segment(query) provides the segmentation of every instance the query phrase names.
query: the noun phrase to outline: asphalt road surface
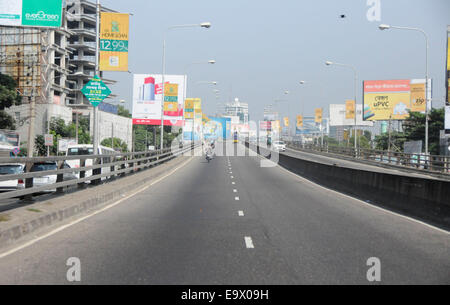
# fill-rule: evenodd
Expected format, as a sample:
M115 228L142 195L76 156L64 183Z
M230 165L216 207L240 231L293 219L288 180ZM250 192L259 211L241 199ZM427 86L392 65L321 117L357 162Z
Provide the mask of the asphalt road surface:
M440 230L368 205L360 201L323 188L296 176L279 167L261 169L259 157L217 157L208 164L204 158L195 158L166 179L113 207L84 220L27 247L0 259L0 284L68 284L66 261L72 257L80 258L82 284L371 284L367 279L367 259L375 257L381 261L381 284L450 284L450 234Z

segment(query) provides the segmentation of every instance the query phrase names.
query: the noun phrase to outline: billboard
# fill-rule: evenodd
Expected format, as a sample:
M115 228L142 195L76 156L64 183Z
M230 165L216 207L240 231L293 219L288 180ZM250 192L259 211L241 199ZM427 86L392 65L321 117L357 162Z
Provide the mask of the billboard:
M272 121L260 121L260 128L258 129L265 131L270 131L272 128Z
M446 92L447 96L446 101L446 106L445 113L446 111L445 118L445 127L446 133L450 134L450 26L448 26L447 35L447 59L446 80L446 88L447 88Z
M450 106L450 26L448 26L447 35L447 64L446 75L446 79L447 91L446 89L447 95L446 101L447 106Z
M319 124L322 122L323 116L323 109L321 108L316 108L315 111L315 122Z
M157 74L135 74L133 84L133 124L138 125L161 125L162 93L162 76ZM164 113L164 126L177 126L182 127L184 124L183 112L184 101L183 101L185 86L185 77L182 75L165 75L165 91L169 90L170 94L165 96Z
M303 115L297 115L297 122L296 127L299 128L303 127Z
M0 25L13 26L42 27L61 27L62 21L62 8L63 0L2 0L0 3Z
M409 111L425 112L425 79L415 79L411 80L406 79L402 80L388 80L364 81L364 97L363 101L364 107L364 112L363 119L369 121L406 120L409 116ZM431 80L429 80L428 85L429 92L428 99L431 100ZM430 108L431 104L428 107Z
M303 127L299 128L297 126L296 131L296 135L304 135L302 136L311 135L321 135L322 132L321 127L322 127L324 135L329 133L329 120L327 119L322 119L322 124L318 123L316 123L316 117L304 117L303 120Z
M355 121L354 117L347 118L348 111L347 104L332 104L329 106L330 120L330 126L336 127L337 126L355 126ZM358 126L366 126L371 127L375 124L371 121L363 121L362 110L362 105L358 104L356 108L357 108L356 124Z
M346 120L355 119L355 101L353 100L347 100L345 106L346 104L345 114L345 118Z
M128 52L129 30L129 14L117 13L112 13L102 12L101 15L100 38L100 46L99 63L101 71L119 71L128 72Z

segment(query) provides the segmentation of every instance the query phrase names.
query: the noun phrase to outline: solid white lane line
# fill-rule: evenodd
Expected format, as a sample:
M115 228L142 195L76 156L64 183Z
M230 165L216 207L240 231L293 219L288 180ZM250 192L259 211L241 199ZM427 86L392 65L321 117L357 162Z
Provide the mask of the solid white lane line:
M65 225L58 228L37 238L6 252L0 254L0 259L5 257L16 252L34 244L63 230L96 215L112 208L142 192L170 176L193 160L193 158L191 158L179 166L166 175L156 180L150 184L131 194L101 209L96 211L89 215L85 216Z
M245 237L245 240L246 248L250 249L254 249L254 245L251 237Z
M238 215L241 217L245 216L244 215L244 212L242 211L238 211Z

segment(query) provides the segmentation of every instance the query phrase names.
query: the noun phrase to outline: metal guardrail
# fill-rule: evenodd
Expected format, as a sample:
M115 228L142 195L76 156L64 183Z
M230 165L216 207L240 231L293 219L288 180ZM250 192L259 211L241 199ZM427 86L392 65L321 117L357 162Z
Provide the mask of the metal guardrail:
M357 160L363 160L381 164L397 166L419 170L426 172L446 174L450 174L450 156L442 156L419 154L411 154L399 152L367 149L360 148L356 150L354 148L331 146L322 146L294 143L289 143L288 148L297 149L308 151L312 151L343 156Z
M189 145L189 147L180 149L173 151L169 148L161 151L125 153L117 153L102 155L67 156L53 157L15 158L0 158L0 164L24 164L26 168L26 173L3 175L0 176L0 181L23 180L25 188L19 190L0 193L0 199L8 199L13 198L30 199L33 195L48 191L56 190L57 193L64 193L64 187L75 186L81 189L86 187L86 181L94 185L100 184L102 178L110 180L143 170L163 163L196 148ZM35 164L48 163L54 161L57 165L57 170L30 172ZM56 176L56 183L49 184L37 187L32 186L35 178L41 178L45 176ZM67 168L65 162L69 160L79 160L81 165L77 168ZM80 174L78 179L64 180L64 173ZM92 160L92 165L86 166L86 160ZM86 173L92 171L92 175L86 177ZM103 171L104 167L108 169Z

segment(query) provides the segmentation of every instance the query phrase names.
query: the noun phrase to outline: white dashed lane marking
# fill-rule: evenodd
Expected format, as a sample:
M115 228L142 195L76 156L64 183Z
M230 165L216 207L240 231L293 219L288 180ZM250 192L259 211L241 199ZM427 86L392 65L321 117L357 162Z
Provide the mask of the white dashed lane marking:
M245 216L244 215L244 212L242 211L238 211L238 215L241 217Z
M254 249L254 245L251 237L245 237L245 243L247 248L250 249Z

